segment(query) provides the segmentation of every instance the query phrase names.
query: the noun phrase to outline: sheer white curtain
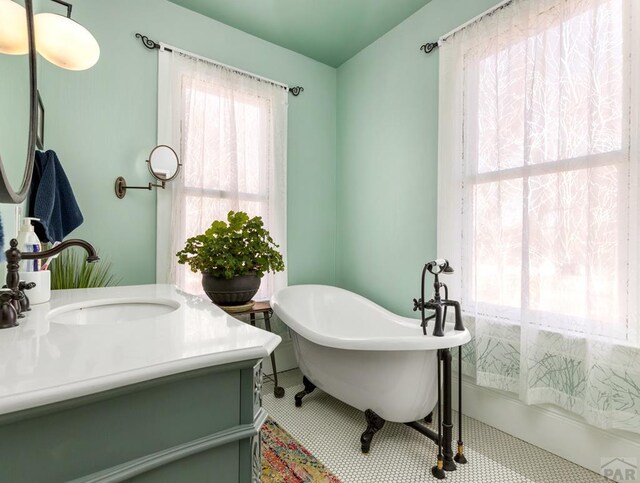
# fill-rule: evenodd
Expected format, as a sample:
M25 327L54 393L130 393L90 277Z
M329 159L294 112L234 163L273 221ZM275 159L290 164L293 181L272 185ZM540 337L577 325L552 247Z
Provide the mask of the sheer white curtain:
M638 3L633 0L516 0L446 39L440 49L439 196L438 235L439 256L450 259L459 272L451 294L461 299L467 324L475 335L465 354L465 369L479 384L515 392L528 404L553 403L585 417L589 422L603 428L615 427L640 432L640 358L637 310L638 192L638 55Z
M183 165L179 178L172 184L171 209L170 252L174 254L183 248L187 238L204 232L214 220L225 219L229 210L244 211L251 216L261 216L286 261L286 163L288 90L283 87L208 61L177 52L161 51L160 56L160 73L166 77L165 81L170 97L170 110L173 138L179 140L181 158ZM170 265L170 280L181 289L194 294L202 294L201 275L191 272L188 266L178 265L173 256ZM286 270L277 274L265 274L255 300L268 299L272 293L287 284Z

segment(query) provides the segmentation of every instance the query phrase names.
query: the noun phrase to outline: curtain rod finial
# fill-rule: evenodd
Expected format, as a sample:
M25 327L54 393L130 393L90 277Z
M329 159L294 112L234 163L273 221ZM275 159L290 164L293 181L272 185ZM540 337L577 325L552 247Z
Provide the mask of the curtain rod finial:
M300 86L296 86L294 87L290 87L289 90L293 96L297 97L300 93L304 91L304 88Z
M426 43L421 46L420 49L421 50L425 52L427 54L431 53L432 51L439 47L439 46L438 42L429 42L431 43Z
M135 36L136 38L140 38L143 44L146 48L151 50L160 48L160 44L157 43L146 36L136 32Z

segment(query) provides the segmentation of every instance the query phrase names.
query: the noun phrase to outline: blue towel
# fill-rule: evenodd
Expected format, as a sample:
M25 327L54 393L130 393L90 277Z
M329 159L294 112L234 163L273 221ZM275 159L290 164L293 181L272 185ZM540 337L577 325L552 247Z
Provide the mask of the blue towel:
M83 217L75 198L69 181L55 152L50 150L45 152L36 151L35 162L29 197L29 216L39 218L41 222L34 225L36 233L41 241L48 242L62 241L68 234L83 223Z

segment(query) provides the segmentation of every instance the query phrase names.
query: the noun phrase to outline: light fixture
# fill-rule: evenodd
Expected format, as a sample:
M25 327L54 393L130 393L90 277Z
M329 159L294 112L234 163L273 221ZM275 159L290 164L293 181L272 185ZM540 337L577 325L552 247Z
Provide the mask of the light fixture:
M0 53L15 55L27 54L29 47L28 43L27 22L27 17L25 8L11 0L0 0Z
M70 70L86 70L96 64L100 55L100 48L95 38L86 28L71 19L72 5L61 0L51 0L67 7L67 16L50 13L42 13L35 15L35 28L36 50L47 60L57 66Z

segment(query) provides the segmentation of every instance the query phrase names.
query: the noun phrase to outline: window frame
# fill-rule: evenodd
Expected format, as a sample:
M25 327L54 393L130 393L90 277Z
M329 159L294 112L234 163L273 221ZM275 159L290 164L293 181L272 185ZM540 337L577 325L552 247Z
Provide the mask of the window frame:
M185 181L182 191L182 200L185 204L189 197L207 200L221 200L235 198L240 202L256 202L261 204L263 209L261 215L265 223L265 227L269 230L269 207L270 199L268 191L260 193L242 191L234 192L229 190L212 188L200 188L189 184ZM271 99L238 88L233 90L233 98L231 102L242 102L256 107L262 115L272 118ZM196 80L203 86L199 89L199 94L206 96L228 97L222 93L208 92L210 89L227 90L231 88L222 86L213 81L201 79ZM188 90L193 90L191 82L185 82L185 78L190 77L189 74L183 74L180 88L181 98L180 103L183 112L187 112L187 101L189 97ZM264 292L267 299L271 297L273 288L270 279L274 274L267 272L264 276L258 294ZM181 146L185 137L184 125L181 119L180 134ZM186 149L182 148L184 162L188 163ZM186 217L181 220L184 229L188 223ZM266 176L270 170L268 158L265 163L267 167ZM241 96L242 100L237 100L236 95ZM225 214L219 215L224 219ZM249 213L250 217L256 214ZM268 182L264 185L268 187ZM190 276L188 272L186 276Z
M628 40L629 34L626 20L623 18L622 32L623 38L622 52L623 60L621 138L620 149L527 165L527 157L523 158L523 165L488 171L478 172L480 142L478 136L471 140L465 127L462 133L465 147L462 177L463 209L471 208L472 216L463 216L463 232L472 234L463 238L463 255L474 262L476 222L475 215L475 190L478 185L508 180L522 180L523 199L517 208L522 210L522 230L519 244L523 255L520 267L520 288L521 296L519 306L502 305L477 300L474 283L465 283L461 296L463 313L470 316L477 315L509 324L520 326L523 319L552 331L558 330L593 334L593 323L602 324L601 320L530 308L529 299L531 278L522 268L526 262L529 231L525 227L530 216L528 208L528 183L531 178L544 175L565 173L609 166L619 166L617 187L618 209L622 209L620 201L625 201L624 187L628 183L631 157L631 145L629 127L631 120L631 109L624 109L630 102L630 76L631 65L626 64L629 53ZM479 77L471 78L479 72L479 64L488 57L480 55L481 46L475 45L462 54L464 91L462 104L463 118L478 125L480 114L477 101L473 111L469 112L467 94L469 87L475 90L469 98L479 100ZM624 332L624 335L612 335L610 331L595 334L606 338L627 341L631 337L629 315L624 318L624 326L617 327L616 334ZM523 40L528 42L540 34L530 35L525 34L520 39L508 43L502 42L501 49L507 49ZM619 290L627 292L627 285L623 279L629 277L619 277ZM474 265L465 276L469 282L476 277ZM618 229L618 246L629 245ZM563 323L554 325L551 321L555 317L562 317ZM618 268L628 273L631 267L626 263ZM486 43L498 42L499 34L492 38L487 38ZM538 15L546 15L558 6L554 6ZM627 293L624 299L628 306L631 294ZM629 217L634 215L629 211ZM627 246L625 252L631 247Z

